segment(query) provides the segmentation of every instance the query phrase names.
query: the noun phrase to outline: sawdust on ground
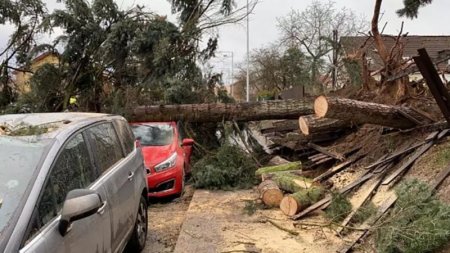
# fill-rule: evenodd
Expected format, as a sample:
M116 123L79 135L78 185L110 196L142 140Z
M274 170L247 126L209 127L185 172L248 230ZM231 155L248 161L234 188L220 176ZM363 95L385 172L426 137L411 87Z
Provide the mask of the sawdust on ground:
M149 253L169 253L173 252L177 241L180 230L185 218L186 212L189 206L194 190L191 185L186 185L185 192L181 198L170 200L164 199L157 203L152 202L149 207L148 212L149 223L148 224L148 231L146 247L142 252Z

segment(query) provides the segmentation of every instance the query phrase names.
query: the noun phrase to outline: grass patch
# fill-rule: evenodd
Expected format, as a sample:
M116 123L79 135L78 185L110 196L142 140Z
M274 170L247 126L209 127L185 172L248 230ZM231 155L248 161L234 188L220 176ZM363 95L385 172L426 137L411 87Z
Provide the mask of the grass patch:
M258 182L254 175L257 167L254 161L242 150L237 146L233 146L229 144L225 144L219 148L215 154L211 155L212 154L207 155L198 161L192 168L192 175L195 187L199 188L228 190L235 189L246 189L250 188Z
M387 216L375 230L377 252L386 253L394 253L398 252L411 253L419 253L432 252L446 245L450 238L450 206L438 200L432 193L432 191L427 184L414 180L401 183L396 189L398 199L395 206Z
M352 206L348 199L343 195L338 193L332 193L332 198L331 203L329 206L325 211L325 216L331 220L333 222L339 222L343 220L352 210Z

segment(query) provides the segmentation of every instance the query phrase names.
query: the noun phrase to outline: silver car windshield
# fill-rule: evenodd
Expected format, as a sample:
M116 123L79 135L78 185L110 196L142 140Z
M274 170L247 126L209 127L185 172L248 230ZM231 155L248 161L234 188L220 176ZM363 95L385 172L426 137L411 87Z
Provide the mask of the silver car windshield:
M22 137L0 136L0 222L0 237L9 226L13 225L12 217L18 210L20 204L27 190L27 188L32 182L34 172L38 169L39 163L47 148L50 144L50 139L39 139L35 137Z
M133 125L132 130L137 139L139 139L142 146L163 146L171 144L173 140L173 126L166 124L154 124L150 125L146 124L144 125Z

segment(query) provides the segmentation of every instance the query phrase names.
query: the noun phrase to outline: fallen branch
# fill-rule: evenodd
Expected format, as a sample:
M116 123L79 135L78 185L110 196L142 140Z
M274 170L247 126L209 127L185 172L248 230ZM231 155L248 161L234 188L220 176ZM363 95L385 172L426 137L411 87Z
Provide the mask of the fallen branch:
M261 221L262 223L266 223L267 222L271 224L277 228L283 231L287 232L292 235L295 235L296 236L300 234L296 231L286 228L271 220L267 219Z

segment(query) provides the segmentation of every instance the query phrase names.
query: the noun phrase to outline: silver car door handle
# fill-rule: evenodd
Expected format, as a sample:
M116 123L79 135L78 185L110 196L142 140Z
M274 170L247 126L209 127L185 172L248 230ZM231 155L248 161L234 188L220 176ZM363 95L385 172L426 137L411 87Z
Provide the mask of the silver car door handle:
M130 172L128 175L128 180L131 181L132 181L134 176L134 172Z
M107 205L107 201L104 201L101 207L98 208L97 213L101 215L103 215L105 211Z

